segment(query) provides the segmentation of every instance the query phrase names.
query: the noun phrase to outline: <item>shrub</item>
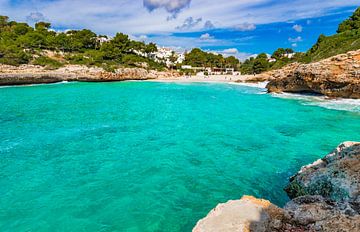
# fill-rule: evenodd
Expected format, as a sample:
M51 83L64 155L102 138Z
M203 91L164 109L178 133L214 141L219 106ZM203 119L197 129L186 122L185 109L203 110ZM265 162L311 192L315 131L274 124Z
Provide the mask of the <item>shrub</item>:
M49 69L56 69L62 67L63 65L62 63L58 61L45 56L41 56L32 61L32 62L34 65L38 65L43 66Z

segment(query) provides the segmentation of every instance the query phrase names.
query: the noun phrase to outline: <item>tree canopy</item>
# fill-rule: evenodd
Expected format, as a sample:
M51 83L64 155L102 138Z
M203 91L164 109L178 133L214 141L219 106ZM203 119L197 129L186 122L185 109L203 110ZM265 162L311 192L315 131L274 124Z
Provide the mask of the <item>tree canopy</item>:
M351 30L355 30L360 29L360 7L356 9L356 10L350 18L342 22L339 26L337 32L340 33Z
M14 65L30 63L44 65L48 64L54 67L62 63L70 63L90 65L105 66L123 65L130 66L136 66L140 64L147 63L150 68L161 68L165 65L156 62L147 57L146 54L157 51L157 47L154 43L146 44L142 42L131 40L128 35L121 33L117 33L113 39L105 40L106 36L100 36L88 29L76 30L71 30L64 32L56 32L51 29L51 24L47 22L37 22L33 28L25 23L20 23L13 21L9 21L8 16L0 16L0 63L10 64ZM63 54L63 59L56 60L51 57L43 57L45 51L51 51Z
M202 50L198 48L194 48L196 49L192 49L189 53L186 53L185 58L183 64L188 65L190 65L194 67L208 67L227 68L231 68L238 69L240 63L238 59L237 58L233 56L225 57L222 55L209 52L202 51Z

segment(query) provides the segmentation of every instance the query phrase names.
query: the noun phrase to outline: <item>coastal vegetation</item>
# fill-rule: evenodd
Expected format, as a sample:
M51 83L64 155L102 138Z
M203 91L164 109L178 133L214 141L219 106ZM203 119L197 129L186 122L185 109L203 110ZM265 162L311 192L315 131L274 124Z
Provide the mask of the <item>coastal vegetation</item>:
M185 59L183 63L183 65L190 65L194 67L205 67L226 68L234 68L235 70L239 70L240 65L240 61L236 58L234 56L224 57L223 55L210 52L205 52L198 48L196 48L185 54Z
M358 8L351 17L340 24L336 34L331 36L320 35L316 43L306 53L298 53L289 48L279 48L270 55L263 53L249 58L242 63L234 56L227 57L213 52L206 52L196 47L186 54L182 63L176 62L178 58L175 53L169 58L170 66L166 60L153 58L158 49L156 44L131 40L128 35L117 33L112 39L104 35L99 35L87 29L58 32L54 31L49 22L39 22L33 27L25 23L10 21L7 16L0 16L0 63L12 65L29 64L40 65L50 69L55 69L67 64L74 64L101 67L108 71L112 71L122 67L139 67L151 70L163 70L166 66L183 71L181 67L185 65L195 67L218 68L222 69L231 68L244 74L258 74L266 71L279 69L293 62L306 63L315 62L333 56L353 50L360 49L360 8ZM195 72L197 70L189 70Z
M316 43L303 57L303 62L312 62L317 61L339 54L348 52L348 51L360 49L360 6L353 14L351 17L340 24L337 31L337 34L330 36L320 35Z
M35 64L45 66L49 68L58 68L65 64L80 64L90 66L98 66L110 70L114 69L119 66L124 67L140 67L152 69L164 69L164 64L155 61L148 55L157 50L156 45L152 43L146 44L142 42L131 40L128 35L121 33L117 33L115 37L110 39L106 36L98 35L90 30L86 29L80 30L71 30L63 32L57 32L51 29L51 24L46 22L37 22L33 28L26 23L21 23L9 20L8 16L0 16L0 63L12 65L29 64Z
M336 34L330 36L320 35L316 43L305 53L295 53L290 49L286 49L280 48L273 53L271 57L277 61L271 62L271 59L266 59L264 54L261 54L256 57L251 57L243 62L240 69L243 74L255 74L270 70L278 69L283 67L288 64L295 62L304 63L316 62L330 57L350 51L360 49L360 6L350 18L342 22L339 26ZM292 52L293 56L289 56Z
M279 48L270 56L269 56L265 53L260 54L255 57L251 57L245 60L242 64L240 68L240 71L244 74L258 74L269 70L278 69L288 64L296 61L301 57L301 53L296 53L290 48Z

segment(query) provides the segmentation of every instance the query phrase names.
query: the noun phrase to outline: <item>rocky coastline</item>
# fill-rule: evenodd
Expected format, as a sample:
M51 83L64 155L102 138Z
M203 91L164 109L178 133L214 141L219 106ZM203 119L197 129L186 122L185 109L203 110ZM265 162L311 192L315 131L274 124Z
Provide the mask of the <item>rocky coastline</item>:
M231 82L246 82L250 83L269 82L266 87L269 93L280 93L284 92L297 93L312 93L324 95L333 98L345 98L360 99L360 50L356 50L329 58L318 62L307 64L292 63L279 70L275 70L253 76L249 75L219 78L215 78L200 79L200 81L209 81L213 79L218 81ZM101 68L95 67L89 67L81 65L67 65L55 70L49 70L41 66L29 65L14 66L6 65L0 65L0 86L5 85L14 85L35 84L52 83L65 81L104 82L134 80L181 80L182 77L178 71L161 71L149 70L142 68L122 68L118 69L113 72L109 72ZM197 78L185 79L189 81Z
M277 70L258 76L270 81L267 87L268 91L272 93L290 92L291 93L312 93L321 94L329 97L342 98L347 98L360 99L360 50L352 51L345 54L338 55L318 62L307 64L300 64L296 63L279 70Z
M65 81L94 82L107 82L133 80L148 80L160 78L175 78L179 76L178 72L164 71L163 72L152 70L148 70L141 68L124 68L118 69L113 72L108 72L101 68L83 66L81 65L68 65L55 70L48 70L44 67L32 65L11 66L9 65L0 65L0 86L9 85L43 84L60 82Z
M257 232L276 231L300 232L307 231L351 232L360 231L360 143L354 142L345 142L340 145L332 152L323 158L309 165L302 167L299 172L290 178L290 183L285 189L291 200L282 208L277 207L268 201L250 196L244 196L241 200L230 201L224 204L220 204L214 209L203 219L199 221L192 231L197 232L210 232L215 231L230 232L246 232L253 231Z

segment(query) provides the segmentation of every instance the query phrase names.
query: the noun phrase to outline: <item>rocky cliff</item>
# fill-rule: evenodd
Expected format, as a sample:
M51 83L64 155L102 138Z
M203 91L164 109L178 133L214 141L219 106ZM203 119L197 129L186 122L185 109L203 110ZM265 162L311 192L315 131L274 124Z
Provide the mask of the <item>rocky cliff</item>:
M360 97L360 50L357 50L329 58L316 63L304 64L294 64L285 68L270 73L264 74L270 81L270 82L267 86L268 91L277 93L282 92L304 92L317 93L332 97L352 98L359 99Z
M289 196L292 200L286 204L284 208L280 208L272 204L268 201L246 196L237 201L230 201L224 204L220 204L214 209L203 219L199 221L193 230L195 232L205 232L220 231L224 232L273 231L292 231L297 232L310 231L327 231L332 232L341 231L345 232L360 231L360 143L350 142L346 142L337 147L335 150L325 157L308 166L304 166L297 174L290 179L290 183L285 189Z
M88 67L79 65L70 65L54 70L48 70L40 66L28 65L22 65L18 67L6 65L0 65L0 85L18 85L29 84L52 83L64 81L76 81L97 82L133 80L143 80L161 78L171 78L180 76L177 72L162 72L151 70L150 71L140 68L124 68L118 69L113 72L108 72L101 68Z

